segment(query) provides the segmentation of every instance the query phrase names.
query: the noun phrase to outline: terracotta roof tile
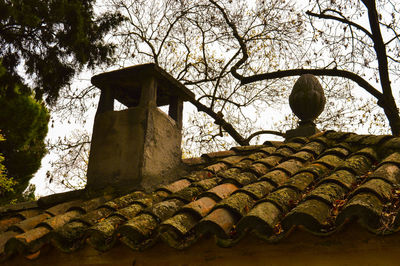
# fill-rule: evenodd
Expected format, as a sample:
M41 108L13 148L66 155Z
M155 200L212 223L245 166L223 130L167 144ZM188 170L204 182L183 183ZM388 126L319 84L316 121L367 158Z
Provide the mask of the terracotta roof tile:
M216 202L214 199L205 196L186 205L181 208L180 212L190 212L196 214L200 218L201 218L208 214L211 210L216 204Z
M2 258L15 254L29 254L37 252L46 244L50 244L64 251L71 252L88 243L101 252L108 250L120 242L137 251L147 248L161 240L172 247L180 249L189 247L205 234L216 235L218 245L227 246L235 244L245 235L251 232L256 236L264 240L278 243L297 228L303 228L315 235L333 234L347 223L356 223L376 234L396 234L400 227L400 138L328 131L309 138L296 138L286 142L267 142L263 145L235 147L228 151L210 153L194 159L184 159L189 173L173 183L165 185L151 193L136 191L119 196L83 197L79 201L63 200L65 196L55 197L52 205L50 197L41 203L2 207L0 215L0 254Z

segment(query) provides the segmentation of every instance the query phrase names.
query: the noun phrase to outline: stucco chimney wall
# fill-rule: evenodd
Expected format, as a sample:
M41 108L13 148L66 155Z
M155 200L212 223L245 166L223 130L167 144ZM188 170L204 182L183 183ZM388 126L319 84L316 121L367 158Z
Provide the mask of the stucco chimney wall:
M136 189L150 190L161 184L170 182L177 178L177 174L181 166L181 134L183 101L194 95L164 71L153 64L146 64L101 74L92 78L92 83L102 90L97 113L95 118L87 176L87 190L96 191L103 189L110 189L120 191ZM113 111L114 98L129 107L121 111ZM169 104L169 114L163 113L157 106Z

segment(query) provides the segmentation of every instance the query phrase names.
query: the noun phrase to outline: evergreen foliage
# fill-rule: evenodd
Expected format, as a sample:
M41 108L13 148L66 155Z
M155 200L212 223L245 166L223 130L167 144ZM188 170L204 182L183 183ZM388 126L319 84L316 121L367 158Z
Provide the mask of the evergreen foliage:
M105 13L97 17L93 9L94 0L0 0L0 56L3 65L7 70L12 78L11 82L18 82L23 83L24 78L29 78L33 83L36 98L40 99L45 94L49 103L54 103L58 96L59 90L67 85L76 72L86 65L91 68L100 63L107 63L114 48L112 44L105 44L102 39L110 30L122 21L122 17L118 14ZM22 64L24 70L19 69Z
M2 197L8 192L13 192L13 186L17 183L11 177L7 177L6 170L6 169L3 163L4 159L4 158L0 152L0 196L2 196ZM1 134L0 137L0 142L1 142L5 140Z
M49 113L43 102L44 97L49 104L54 105L61 89L66 87L77 72L86 66L90 68L102 63L110 63L114 48L113 44L105 44L104 39L105 35L122 22L122 16L117 13L102 13L95 11L93 7L95 0L0 0L0 130L5 140L0 142L0 204L24 200L33 196L34 187L30 186L24 196L23 193L34 173L39 169L41 160L46 153L44 139L47 133L49 117Z
M40 166L41 160L46 153L46 149L44 140L46 136L48 127L49 115L48 111L42 102L37 101L26 91L30 91L21 84L15 84L12 89L3 85L0 86L0 129L5 141L0 142L0 152L5 157L3 162L5 168L2 169L2 182L0 182L1 192L2 196L1 203L7 202L13 199L17 199L22 197L22 192L27 188L29 181ZM9 79L8 74L3 72L0 76L0 84L4 84L2 80Z

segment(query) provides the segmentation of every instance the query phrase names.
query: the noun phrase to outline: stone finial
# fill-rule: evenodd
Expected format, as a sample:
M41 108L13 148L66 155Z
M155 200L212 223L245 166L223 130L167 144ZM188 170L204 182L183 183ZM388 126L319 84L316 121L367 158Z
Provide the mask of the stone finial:
M300 118L299 126L293 130L289 130L286 134L286 138L290 138L300 136L309 136L319 132L315 125L314 121L322 112L324 108L326 101L323 89L317 78L313 75L309 74L304 74L299 78L295 84L289 97L289 103L292 110L296 116Z

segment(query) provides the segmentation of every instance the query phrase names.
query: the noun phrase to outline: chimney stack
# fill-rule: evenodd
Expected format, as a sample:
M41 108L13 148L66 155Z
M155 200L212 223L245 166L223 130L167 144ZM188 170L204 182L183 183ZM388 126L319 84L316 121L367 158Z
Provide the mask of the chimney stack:
M92 77L92 84L102 90L94 123L87 175L87 184L86 188L90 191L96 191L110 188L114 191L126 191L134 189L152 190L155 186L177 179L177 171L181 164L181 137L183 101L193 98L194 94L166 72L154 64L144 64L104 73ZM120 111L114 111L114 98L128 108ZM169 105L168 115L156 107Z

